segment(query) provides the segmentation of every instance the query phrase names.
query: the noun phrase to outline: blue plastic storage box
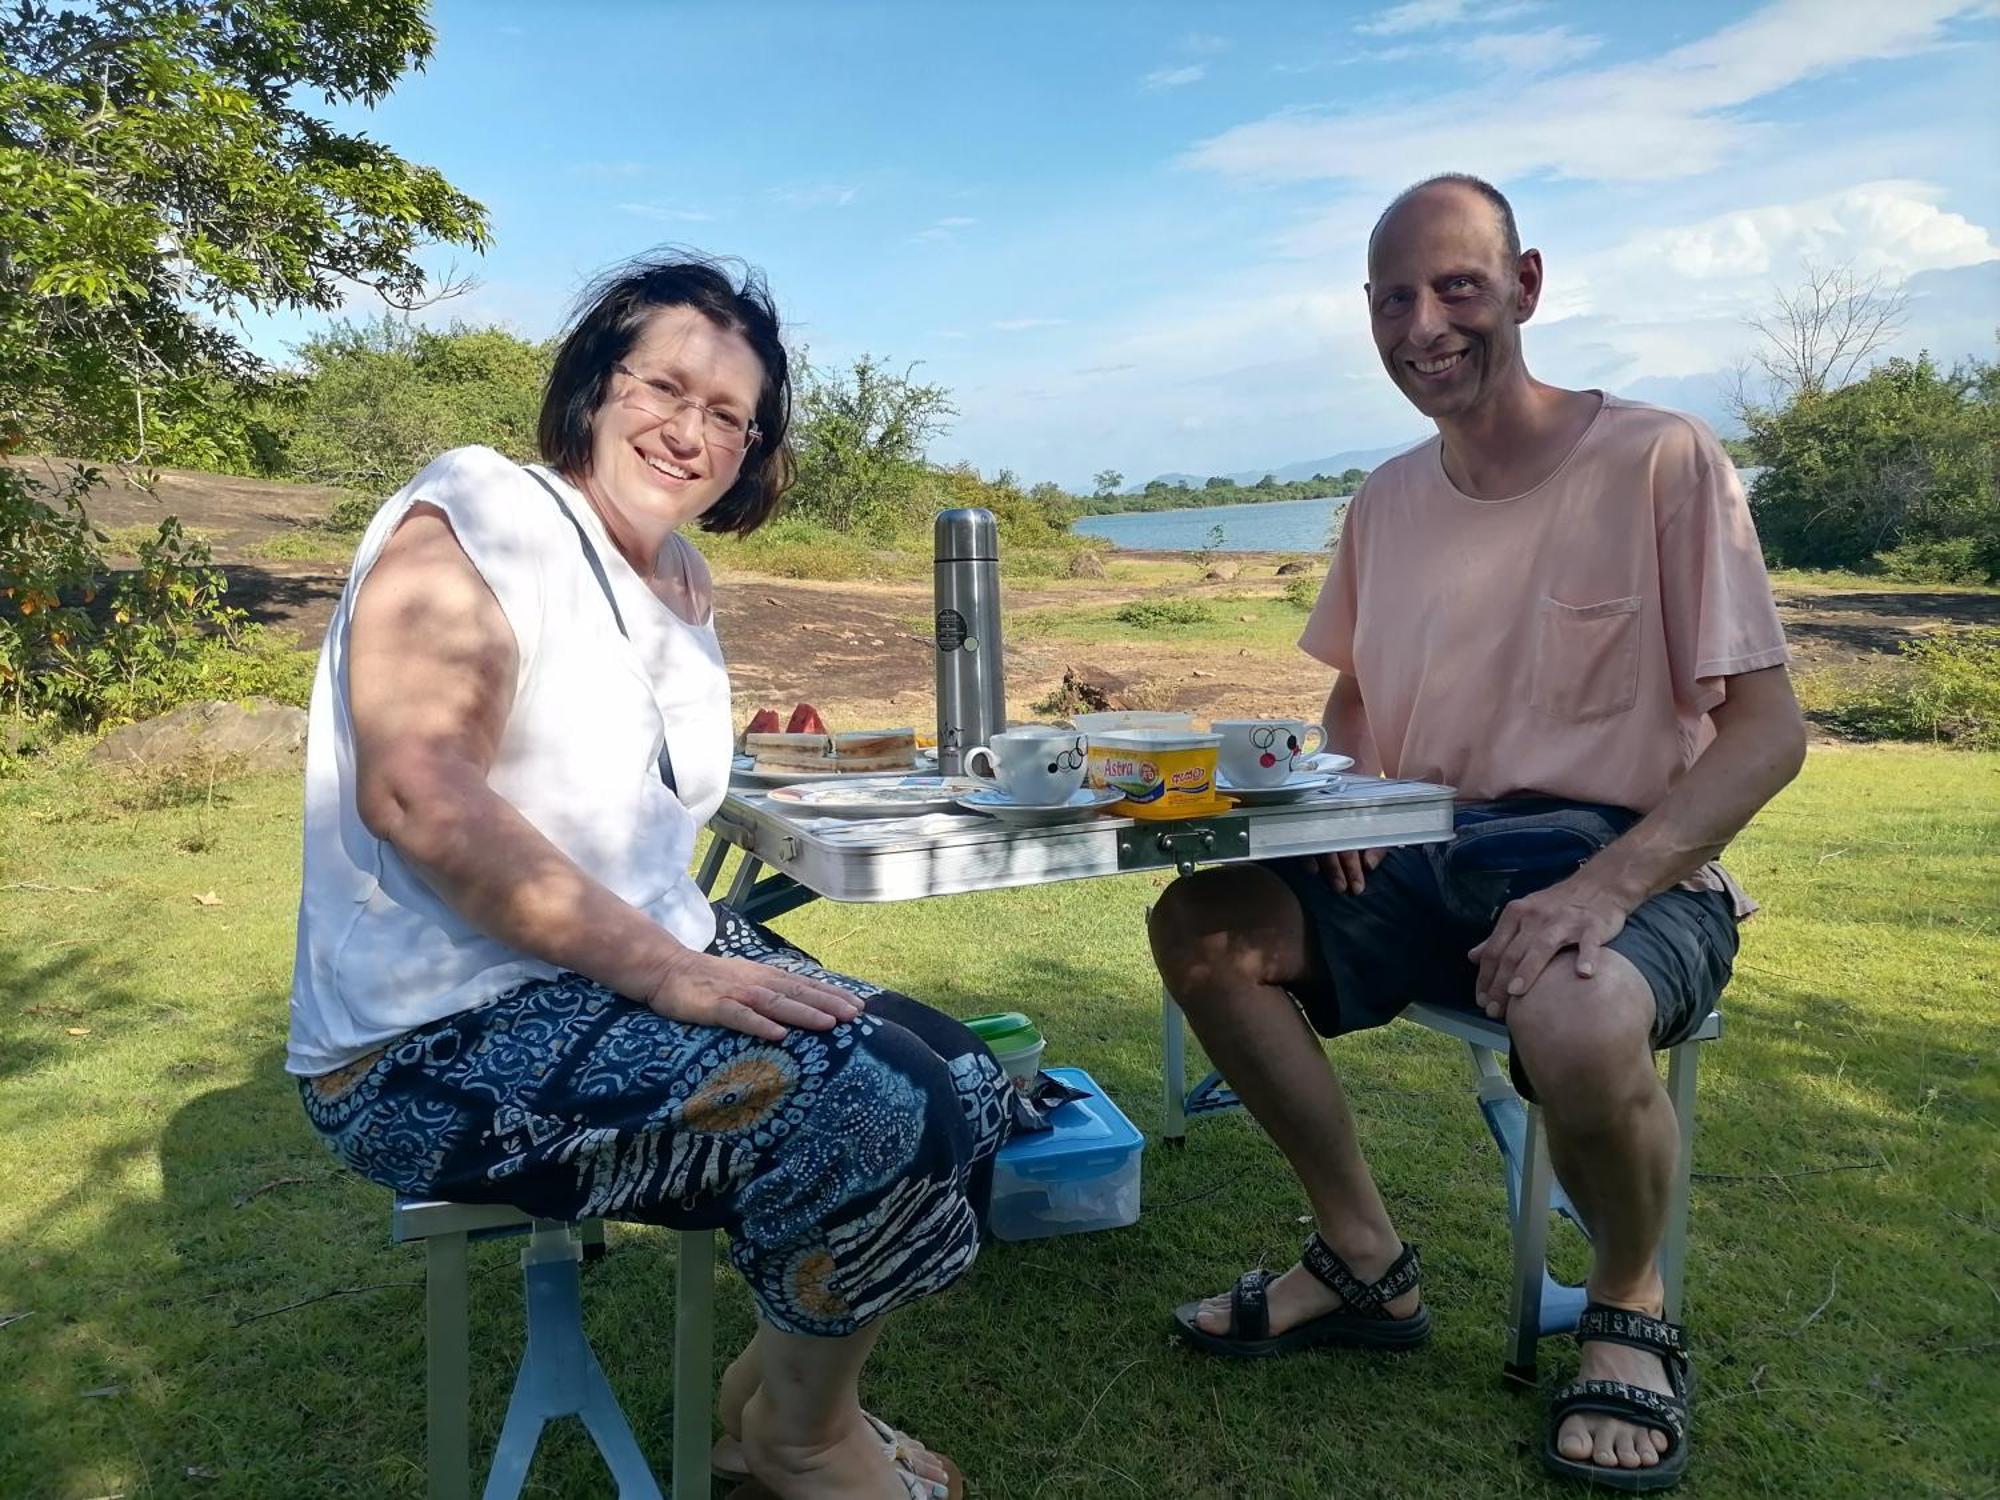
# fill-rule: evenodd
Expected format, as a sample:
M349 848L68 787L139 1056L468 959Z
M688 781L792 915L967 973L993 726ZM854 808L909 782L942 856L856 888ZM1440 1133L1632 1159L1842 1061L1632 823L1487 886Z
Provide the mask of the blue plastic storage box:
M1049 1075L1089 1095L1061 1105L1049 1115L1051 1130L1015 1135L996 1157L990 1224L996 1238L1012 1241L1122 1227L1136 1222L1140 1214L1142 1136L1083 1069L1057 1067L1046 1070Z

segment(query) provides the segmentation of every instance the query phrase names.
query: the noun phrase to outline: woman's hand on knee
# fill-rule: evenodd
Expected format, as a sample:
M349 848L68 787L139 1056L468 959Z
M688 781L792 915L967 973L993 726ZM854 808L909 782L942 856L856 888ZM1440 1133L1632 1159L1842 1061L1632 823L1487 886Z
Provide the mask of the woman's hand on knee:
M825 982L749 960L685 950L667 962L642 1000L660 1016L689 1024L719 1026L774 1041L781 1040L791 1026L822 1031L858 1016L865 1007L855 995Z

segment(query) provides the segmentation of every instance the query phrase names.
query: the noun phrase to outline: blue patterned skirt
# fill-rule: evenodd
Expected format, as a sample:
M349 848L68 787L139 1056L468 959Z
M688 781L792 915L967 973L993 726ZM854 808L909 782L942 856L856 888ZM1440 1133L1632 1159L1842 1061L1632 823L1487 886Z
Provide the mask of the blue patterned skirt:
M906 997L827 970L771 932L718 904L714 953L754 960L828 981L867 1000L862 1016L824 1032L792 1029L781 1042L672 1021L575 973L522 985L471 1009L411 1032L353 1065L300 1083L308 1117L349 1167L401 1193L464 1202L499 1202L563 1221L598 1216L685 1228L721 1228L765 1319L781 1331L841 1336L956 1280L976 1256L995 1154L1007 1131L1006 1079L985 1046L959 1023Z

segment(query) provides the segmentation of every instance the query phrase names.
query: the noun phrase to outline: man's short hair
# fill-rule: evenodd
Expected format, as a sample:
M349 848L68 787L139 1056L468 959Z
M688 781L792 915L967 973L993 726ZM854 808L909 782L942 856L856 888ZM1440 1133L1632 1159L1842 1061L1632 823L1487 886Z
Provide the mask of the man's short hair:
M1440 185L1454 185L1471 190L1486 200L1495 212L1500 224L1510 260L1518 260L1522 247L1512 207L1506 196L1491 183L1473 174L1457 172L1446 172L1429 177L1406 188L1382 212L1370 234L1370 244L1384 221L1400 206L1419 192Z

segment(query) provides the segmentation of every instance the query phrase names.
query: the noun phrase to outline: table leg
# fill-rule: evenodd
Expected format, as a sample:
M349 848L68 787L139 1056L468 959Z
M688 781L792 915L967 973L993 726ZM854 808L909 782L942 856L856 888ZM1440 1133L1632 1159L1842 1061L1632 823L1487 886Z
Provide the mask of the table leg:
M697 868L695 879L698 888L705 897L711 894L728 853L734 846L711 830L709 843Z
M745 901L753 887L758 873L762 867L762 860L745 850L743 858L731 881L725 903L733 908L739 907Z
M1161 992L1162 1012L1162 1068L1164 1139L1170 1144L1184 1144L1186 1131L1185 1094L1185 1026L1183 1012L1164 985Z

